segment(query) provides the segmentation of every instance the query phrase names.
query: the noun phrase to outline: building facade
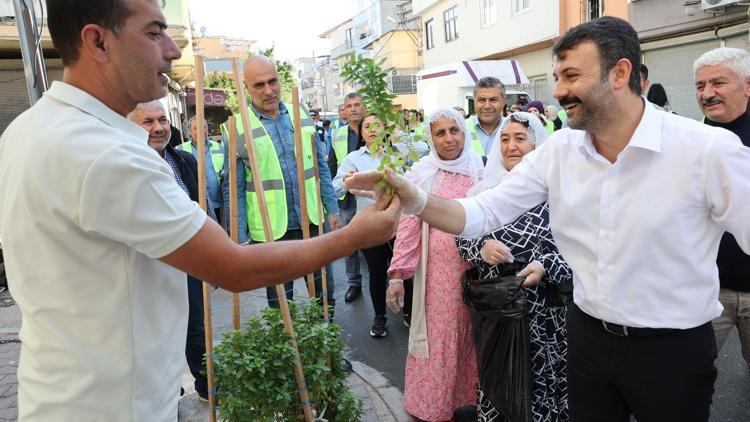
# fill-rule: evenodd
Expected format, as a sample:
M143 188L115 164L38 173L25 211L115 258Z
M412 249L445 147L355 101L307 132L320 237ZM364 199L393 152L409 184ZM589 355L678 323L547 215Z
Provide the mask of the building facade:
M521 87L533 98L548 104L553 101L552 95L553 87L551 50L554 43L565 31L578 24L603 15L616 16L627 19L627 0L481 0L469 1L447 0L413 0L413 14L419 16L422 31L424 67L429 68L467 60L515 59L528 77L530 84Z
M748 40L748 5L739 5L739 1L722 1L723 7L707 8L714 1L655 0L636 0L630 2L629 9L632 23L640 37L644 63L649 67L649 82L664 84L671 106L676 113L693 118L701 118L701 113L695 98L693 62L705 52L721 46L737 47L746 49L750 48Z
M382 62L384 67L391 69L388 79L388 85L391 92L397 95L394 104L397 108L416 108L416 74L421 64L421 42L417 20L411 13L412 2L408 0L355 0L355 16L323 33L321 37L331 39L330 72L338 73L353 53ZM357 89L343 80L333 81L333 98L329 108L333 110L337 105L342 103L345 94Z
M3 105L0 109L0 134L11 121L30 106L26 85L23 60L22 62L19 37L12 0L0 0L0 101ZM193 63L187 0L166 1L163 9L168 25L167 31L183 52L183 58L173 64L169 94L165 100L173 122L179 122L184 110L184 92L179 82L192 75ZM63 70L62 62L53 46L45 21L42 27L40 44L44 57L48 83L58 80L62 80ZM46 2L33 2L36 17L46 16Z

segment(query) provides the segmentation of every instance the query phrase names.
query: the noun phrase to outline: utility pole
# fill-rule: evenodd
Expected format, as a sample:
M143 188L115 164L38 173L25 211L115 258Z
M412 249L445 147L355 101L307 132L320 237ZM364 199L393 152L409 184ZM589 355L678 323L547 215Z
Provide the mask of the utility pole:
M17 29L18 30L27 88L31 106L42 97L48 86L46 71L41 44L41 31L37 25L35 14L33 8L33 0L13 0L14 5Z

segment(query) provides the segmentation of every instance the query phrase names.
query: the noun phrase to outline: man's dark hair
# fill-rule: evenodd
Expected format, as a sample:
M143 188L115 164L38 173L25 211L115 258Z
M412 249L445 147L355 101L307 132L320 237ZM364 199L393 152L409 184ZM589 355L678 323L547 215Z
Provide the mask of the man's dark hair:
M608 73L620 59L626 59L630 61L632 68L628 84L632 92L641 95L640 73L641 65L641 50L637 33L627 21L615 17L605 16L579 25L566 32L553 48L553 55L558 57L563 53L574 48L583 42L590 41L596 45L601 61L601 73L602 80L606 80Z
M641 64L640 69L640 73L643 80L648 80L649 73L649 69L648 68L645 64Z
M650 85L647 95L647 100L662 107L669 103L667 95L665 90L662 84L658 83L653 83L655 84Z
M61 56L64 67L71 65L78 59L81 45L81 32L84 26L91 24L95 24L116 33L120 30L132 12L128 6L126 0L47 0L48 26L54 46Z
M505 94L505 87L503 83L497 78L491 76L485 77L478 80L474 88L473 92L475 97L478 89L483 88L496 88L500 90L502 96L506 95Z

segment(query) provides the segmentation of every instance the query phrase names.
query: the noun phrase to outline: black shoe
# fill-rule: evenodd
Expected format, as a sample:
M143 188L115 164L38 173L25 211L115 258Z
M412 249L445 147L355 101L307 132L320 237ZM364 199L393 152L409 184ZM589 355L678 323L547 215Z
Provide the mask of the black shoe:
M387 318L384 316L375 316L373 325L369 334L373 337L385 337L387 334L386 328L387 324Z
M342 366L344 370L348 372L352 372L353 370L352 364L347 359L343 358Z
M357 286L349 286L344 298L347 303L351 302L355 300L360 296L361 296L361 287Z
M478 418L477 406L470 405L466 405L459 408L455 410L454 415L454 422L476 422Z

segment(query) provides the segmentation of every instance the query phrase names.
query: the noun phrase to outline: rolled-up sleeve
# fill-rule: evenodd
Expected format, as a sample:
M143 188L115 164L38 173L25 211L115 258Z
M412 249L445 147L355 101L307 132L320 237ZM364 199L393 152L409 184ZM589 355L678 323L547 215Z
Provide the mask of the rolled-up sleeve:
M475 197L458 199L457 201L464 207L466 217L465 225L460 237L469 238L478 238L484 234L493 232L502 226L511 223L522 214L547 200L548 188L545 178L549 167L550 149L546 144L536 150L531 152L503 178L498 185L481 193Z

